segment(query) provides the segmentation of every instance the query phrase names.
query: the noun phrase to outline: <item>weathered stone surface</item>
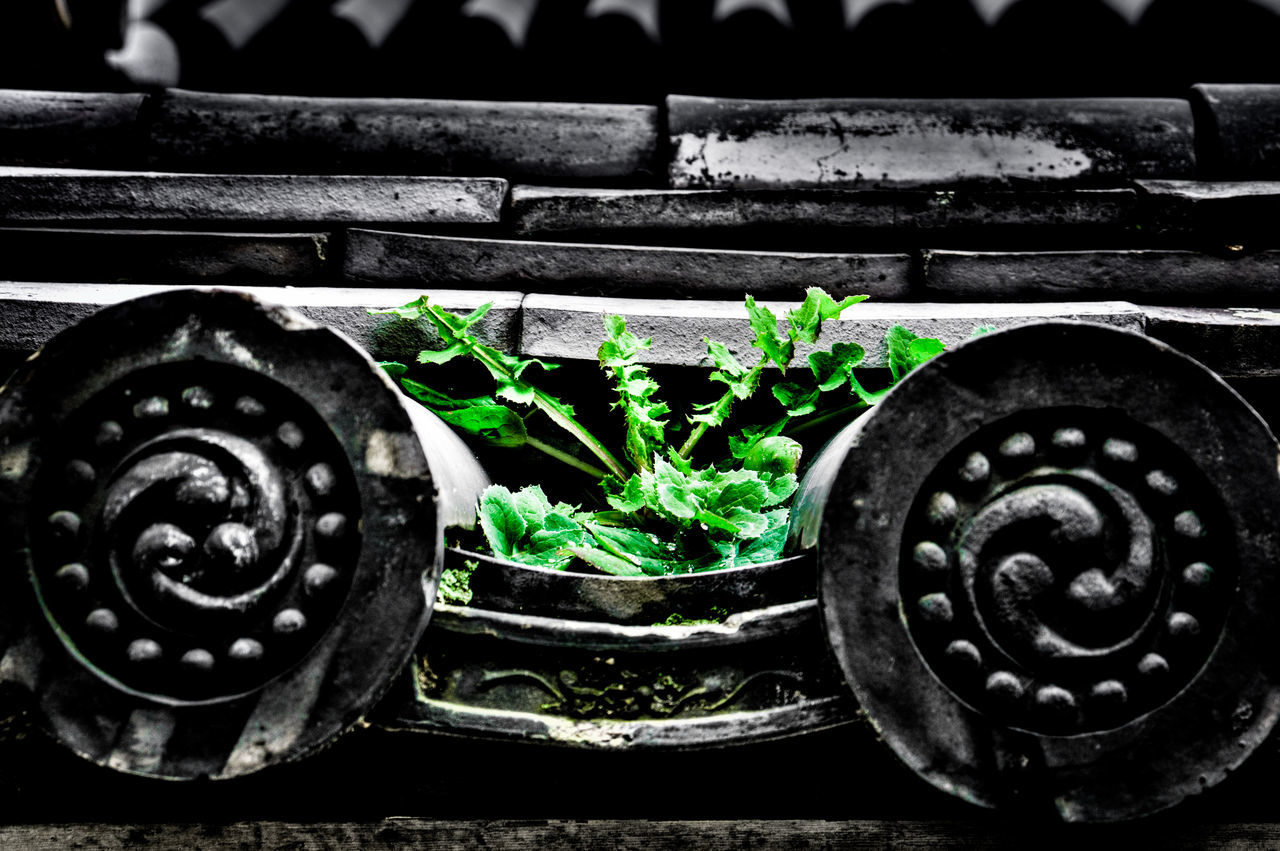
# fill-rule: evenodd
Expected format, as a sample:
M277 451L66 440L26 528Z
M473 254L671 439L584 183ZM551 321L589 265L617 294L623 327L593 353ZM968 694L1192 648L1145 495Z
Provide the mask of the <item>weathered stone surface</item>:
M1280 310L1251 307L1221 308L1216 307L1146 306L1147 330L1150 335L1165 342L1226 378L1272 377L1280 375Z
M1043 826L980 820L866 820L777 818L709 820L631 819L493 819L455 820L399 816L392 819L372 821L243 821L217 826L216 835L208 824L142 823L13 824L0 828L0 843L30 851L52 851L92 844L109 851L134 847L142 840L159 847L239 848L245 846L298 848L307 851L336 847L388 847L391 843L458 851L474 847L569 849L610 847L699 848L708 851L732 851L743 848L832 848L867 849L901 845L926 850L962 847L985 848L1043 841ZM1154 842L1171 851L1187 851L1206 847L1235 848L1267 847L1280 841L1280 826L1264 822L1188 824L1179 819L1107 827L1107 835L1127 841ZM544 760L548 759L545 749L526 748Z
M498 221L507 186L505 179L318 175L220 175L0 167L0 218L13 222L123 221L130 222L372 222L477 223Z
M522 353L532 356L595 359L602 333L602 315L619 314L627 317L629 330L641 338L653 338L652 346L641 353L640 359L646 363L678 365L710 365L704 336L722 342L739 358L754 361L750 344L753 337L742 302L594 298L530 294L524 299L521 341ZM883 336L895 324L904 325L919 336L936 337L949 345L968 339L981 326L1001 328L1046 319L1078 319L1142 331L1145 316L1139 308L1126 302L1065 302L1038 304L863 303L850 308L840 320L826 324L820 348L841 340L858 342L867 349L863 367L886 367L888 362ZM799 302L768 302L769 306L782 322L785 310ZM814 347L800 346L797 357L802 357Z
M103 768L155 778L203 780L241 776L326 748L373 706L403 669L427 622L442 559L444 471L431 467L402 396L352 340L275 303L265 304L240 291L167 290L110 307L59 335L20 368L0 394L0 445L5 447L0 483L0 539L11 554L0 611L5 624L0 679L32 690L40 727L79 756ZM51 514L72 534L56 541L46 532ZM471 453L456 440L460 466Z
M1280 177L1280 84L1200 84L1192 87L1191 104L1197 120L1196 137L1201 177L1216 179L1237 180L1265 180Z
M107 281L173 283L193 281L253 282L286 279L291 282L319 282L327 276L326 259L330 238L328 233L241 233L33 228L0 228L0 278L16 281Z
M137 123L145 95L132 93L90 93L16 90L0 90L0 163L30 166L128 167L140 164L142 159L141 145L143 136Z
M1180 237L1235 244L1256 240L1270 244L1274 230L1272 223L1280 210L1280 181L1223 181L1145 180L1136 182L1140 195L1139 203L1143 218L1158 232L1174 233Z
M402 306L425 294L446 309L466 313L489 301L495 305L475 327L477 336L487 344L508 352L516 349L521 293L501 292L371 288L277 287L220 287L252 293L267 302L291 307L313 320L343 332L379 360L413 361L422 348L439 348L439 337L424 323L410 323L393 316L370 315L367 310ZM6 318L0 325L0 352L27 354L44 344L54 334L112 304L173 288L138 284L100 284L0 283L0 315Z
M1155 250L1110 250L1106 251L1004 252L926 251L923 258L925 290L950 297L993 299L1005 297L1078 298L1096 297L1201 302L1239 296L1267 299L1280 298L1280 251L1238 252L1223 256L1191 251Z
M939 185L972 182L1102 182L1144 177L1184 178L1194 176L1193 123L1188 103L1172 99L872 100L753 101L673 96L667 99L671 147L670 182L676 188L843 186L867 187Z
M834 294L866 293L883 298L901 298L909 292L910 258L904 254L821 254L739 251L443 237L353 229L348 231L344 273L350 279L388 283L473 284L529 286L538 289L572 289L621 294L637 290L667 289L682 293L737 295L746 291L796 296L809 286L820 286Z
M1227 780L1252 753L1261 753L1278 716L1264 711L1280 690L1276 672L1257 654L1280 639L1277 619L1280 497L1276 439L1257 413L1208 369L1147 337L1087 323L1050 323L982 336L923 365L877 406L834 438L806 475L793 510L807 528L818 519L819 597L832 650L880 738L922 779L969 802L1073 822L1124 820L1159 812Z
M643 105L534 103L353 98L327 98L211 93L171 90L159 97L150 131L150 158L165 169L244 172L490 175L546 180L653 179L658 139L657 108Z
M1137 195L1132 189L1063 189L1051 191L997 191L961 188L941 191L915 190L678 190L559 188L518 185L512 187L510 212L513 230L521 235L633 231L704 231L767 227L776 232L809 232L817 228L851 228L901 233L982 227L985 232L1015 230L1068 235L1127 232L1137 223Z

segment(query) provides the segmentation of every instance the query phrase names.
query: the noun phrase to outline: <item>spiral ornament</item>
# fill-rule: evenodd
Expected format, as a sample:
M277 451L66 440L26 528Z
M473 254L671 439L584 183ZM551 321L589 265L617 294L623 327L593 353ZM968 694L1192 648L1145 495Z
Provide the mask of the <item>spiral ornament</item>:
M224 366L163 365L135 372L97 393L79 408L66 433L55 437L46 470L36 481L37 513L54 518L77 517L75 535L51 520L49 534L33 546L34 581L50 619L69 647L100 675L129 689L178 700L206 700L247 692L297 663L342 604L361 544L355 526L334 537L317 528L324 517L360 518L360 498L340 447L325 424L292 391L269 380ZM67 564L77 565L75 581L60 579ZM114 438L100 445L91 436L106 432ZM240 412L251 407L256 413L248 419ZM101 629L110 612L111 629Z
M904 605L912 638L934 674L963 701L1016 727L1063 734L1114 728L1163 704L1198 673L1214 647L1234 593L1236 567L1229 522L1205 477L1170 441L1124 417L1080 408L1041 409L995 423L953 449L923 486L907 522L900 572ZM935 511L942 494L956 508L942 517ZM1182 576L1192 564L1200 582ZM1195 529L1178 526L1194 516Z
M11 556L0 574L0 676L31 690L48 731L80 755L120 771L174 779L236 777L304 755L331 742L374 704L406 662L425 625L441 561L435 487L418 435L400 398L371 359L345 339L288 310L233 292L169 291L113 306L57 336L0 391L0 542Z
M1133 332L1064 321L980 336L919 367L877 406L831 441L801 484L793 510L792 541L818 546L821 608L830 645L853 692L882 740L922 779L974 803L1078 821L1110 821L1156 812L1223 780L1266 740L1280 714L1280 683L1271 659L1280 636L1280 475L1276 440L1262 419L1216 375L1170 348Z

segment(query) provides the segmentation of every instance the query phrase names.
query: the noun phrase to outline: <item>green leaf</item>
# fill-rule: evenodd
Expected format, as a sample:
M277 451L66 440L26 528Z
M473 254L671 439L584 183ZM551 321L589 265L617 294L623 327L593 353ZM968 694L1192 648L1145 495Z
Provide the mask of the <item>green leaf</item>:
M864 347L856 343L836 342L829 351L812 352L807 358L819 389L824 392L836 389L846 383L852 371L863 359L865 355Z
M645 507L646 503L645 484L641 475L637 474L630 477L618 493L611 494L606 491L606 501L614 508L625 513L633 513ZM617 482L611 479L606 481Z
M788 319L790 327L789 335L792 340L810 344L815 343L820 333L823 322L830 319L838 318L843 311L854 304L864 301L868 296L850 296L837 303L825 291L817 287L811 287L806 290L806 297L801 306L788 312Z
M641 566L630 560L620 557L600 548L588 546L573 546L565 548L567 552L598 569L606 573L619 576L643 576L647 575Z
M797 473L803 449L800 443L792 438L777 436L772 436L760 439L742 459L743 469L755 471L773 476L783 476Z
M424 295L413 301L401 307L382 309L371 309L367 312L372 315L395 315L403 319L415 321L425 313L428 303L428 297Z
M395 361L383 361L376 364L381 368L394 380L398 380L406 373L408 368L405 364Z
M851 373L848 380L852 391L862 402L870 406L877 404L884 398L892 387L892 383L890 386L877 391L869 391L864 388L858 380L855 375Z
M494 552L500 555L511 557L516 551L527 527L510 490L499 485L492 485L482 493L479 503L479 511L482 528L489 543Z
M467 354L471 348L466 342L457 342L442 350L421 350L417 357L418 362L424 364L444 364L461 355Z
M749 317L750 328L756 335L752 345L759 349L784 372L794 355L794 345L791 339L778 333L778 320L769 308L757 304L753 296L746 296L745 304Z
M454 411L443 411L436 413L442 420L464 432L474 435L495 446L516 447L524 445L527 441L528 437L523 418L516 412L506 406L496 405L464 408Z
M785 415L773 423L762 425L744 427L739 436L730 436L728 442L731 455L735 458L744 458L762 439L779 435L791 418L789 415Z
M782 557L785 548L789 525L789 509L782 508L767 512L765 516L767 525L765 531L752 540L745 543L739 550L737 557L738 563L745 564L760 563L775 560Z
M627 330L625 317L607 315L604 320L607 337L598 350L600 365L611 374L619 399L613 406L622 411L626 425L625 452L637 469L646 470L651 468L651 458L665 446L665 430L667 423L660 418L671 411L666 404L653 397L660 386L651 377L646 367L634 362L635 357L650 346L651 340L640 340Z
M524 445L527 441L527 433L523 418L515 411L498 403L490 397L480 397L460 400L452 398L412 379L401 377L400 382L404 390L447 423L462 431L478 437L493 445L509 447Z
M886 343L888 352L889 366L893 383L897 383L913 369L944 350L944 345L937 339L919 337L902 325L893 325L886 334Z
M741 377L749 371L739 362L725 345L719 342L704 338L708 348L708 352L717 370L732 378Z
M815 388L811 389L795 383L788 382L775 385L772 389L773 396L786 408L788 416L795 417L811 413L816 410L819 394L819 390Z

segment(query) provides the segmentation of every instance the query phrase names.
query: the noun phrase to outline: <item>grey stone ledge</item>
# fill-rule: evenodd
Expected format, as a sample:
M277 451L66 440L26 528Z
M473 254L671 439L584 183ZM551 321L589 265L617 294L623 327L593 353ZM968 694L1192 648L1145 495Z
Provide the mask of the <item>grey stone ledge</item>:
M402 320L393 315L370 315L367 310L402 306L426 294L433 302L455 312L469 312L489 301L495 305L474 329L484 343L505 351L515 351L522 293L504 292L371 288L222 286L217 289L249 292L268 302L294 308L312 320L342 332L377 359L412 362L422 348L440 348L439 337L427 323ZM40 347L58 332L109 305L175 288L161 285L84 283L22 283L0 283L0 344L0 352L25 355Z
M935 190L808 189L788 190L666 190L539 187L518 184L512 187L510 213L513 230L522 235L550 235L559 232L597 231L726 229L764 226L797 230L817 227L935 231L950 228L1054 228L1126 231L1138 224L1137 193L1131 189L1033 189L1017 191L967 188Z
M1262 180L1137 180L1136 184L1143 193L1156 198L1177 199L1193 202L1216 202L1250 198L1280 198L1280 181Z
M639 357L645 363L675 365L710 365L704 336L723 343L739 358L748 359L753 337L744 305L739 301L593 298L531 294L524 299L521 340L522 353L529 356L594 359L603 333L602 317L606 314L624 315L628 321L628 329L641 338L652 338L652 346ZM976 329L986 326L998 328L1051 319L1075 319L1101 323L1141 332L1144 327L1145 314L1133 304L1113 302L1060 302L1037 304L962 304L866 302L847 310L842 319L825 324L819 348L825 348L835 341L856 341L867 349L864 367L886 367L888 363L883 336L892 325L902 324L920 336L936 337L951 346L971 337ZM765 302L784 323L785 310L799 304L795 302ZM802 358L815 347L797 346L797 357Z
M494 178L322 175L230 175L0 167L0 220L12 222L243 222L247 223L292 222L490 223L499 221L507 189L506 180Z
M945 297L988 300L1009 297L1064 298L1136 298L1191 302L1220 301L1226 297L1280 298L1280 250L1221 255L1179 250L1137 250L986 252L933 250L924 252L924 289Z
M0 89L0 163L31 166L129 167L142 162L142 134L138 122L145 95L138 93L91 93Z
M281 171L488 175L518 178L585 180L654 177L658 132L658 109L651 105L467 101L365 98L333 98L246 94L223 94L170 90L156 96L150 132L150 159L166 168L248 172Z
M1280 310L1248 306L1226 308L1174 306L1163 307L1145 306L1148 334L1170 345L1227 378L1255 378L1280 376Z
M348 231L344 273L349 279L387 283L475 284L553 287L559 289L582 287L625 294L628 289L664 288L694 295L776 294L781 297L801 297L807 286L819 286L836 295L866 293L879 298L900 298L909 294L911 257L905 254L855 254L745 251L446 237L354 229Z
M1201 174L1219 179L1273 179L1280 176L1280 84L1200 84L1192 87L1191 104L1197 115L1198 150L1201 155Z
M829 186L896 187L982 182L1089 182L1161 177L1191 177L1195 175L1194 126L1190 106L1185 100L1121 98L984 100L815 100L759 101L673 96L667 98L671 152L670 185L676 188Z
M331 235L326 232L274 233L55 228L0 228L0 279L65 281L90 280L166 283L225 281L247 283L275 280L292 283L321 282L328 273L327 253Z

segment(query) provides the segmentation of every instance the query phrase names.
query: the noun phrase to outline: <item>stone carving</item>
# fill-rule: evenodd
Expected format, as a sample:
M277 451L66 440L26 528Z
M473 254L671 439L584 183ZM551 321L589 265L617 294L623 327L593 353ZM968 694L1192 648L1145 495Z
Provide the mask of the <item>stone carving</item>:
M912 509L904 538L901 575L903 605L913 638L934 674L964 702L1015 727L1049 733L1072 733L1113 728L1159 706L1195 677L1213 648L1233 593L1235 566L1227 523L1213 489L1189 460L1165 438L1119 414L1069 408L1032 411L994 423L954 448L924 485Z
M125 688L177 700L204 700L250 691L298 662L331 623L345 595L360 546L360 503L345 455L323 420L288 389L254 372L198 363L160 365L130 374L86 399L67 421L66 433L46 442L59 453L46 458L35 486L36 517L46 517L44 533L33 536L33 580L45 613L67 647L99 675Z
M642 670L616 666L598 660L580 670L565 669L553 676L530 670L501 670L482 673L477 690L484 691L508 681L528 681L545 690L552 699L541 707L543 711L580 719L605 718L631 719L644 717L663 718L726 710L742 697L745 691L763 681L780 682L794 695L804 693L804 673L787 670L767 670L751 672L721 670L713 672Z

